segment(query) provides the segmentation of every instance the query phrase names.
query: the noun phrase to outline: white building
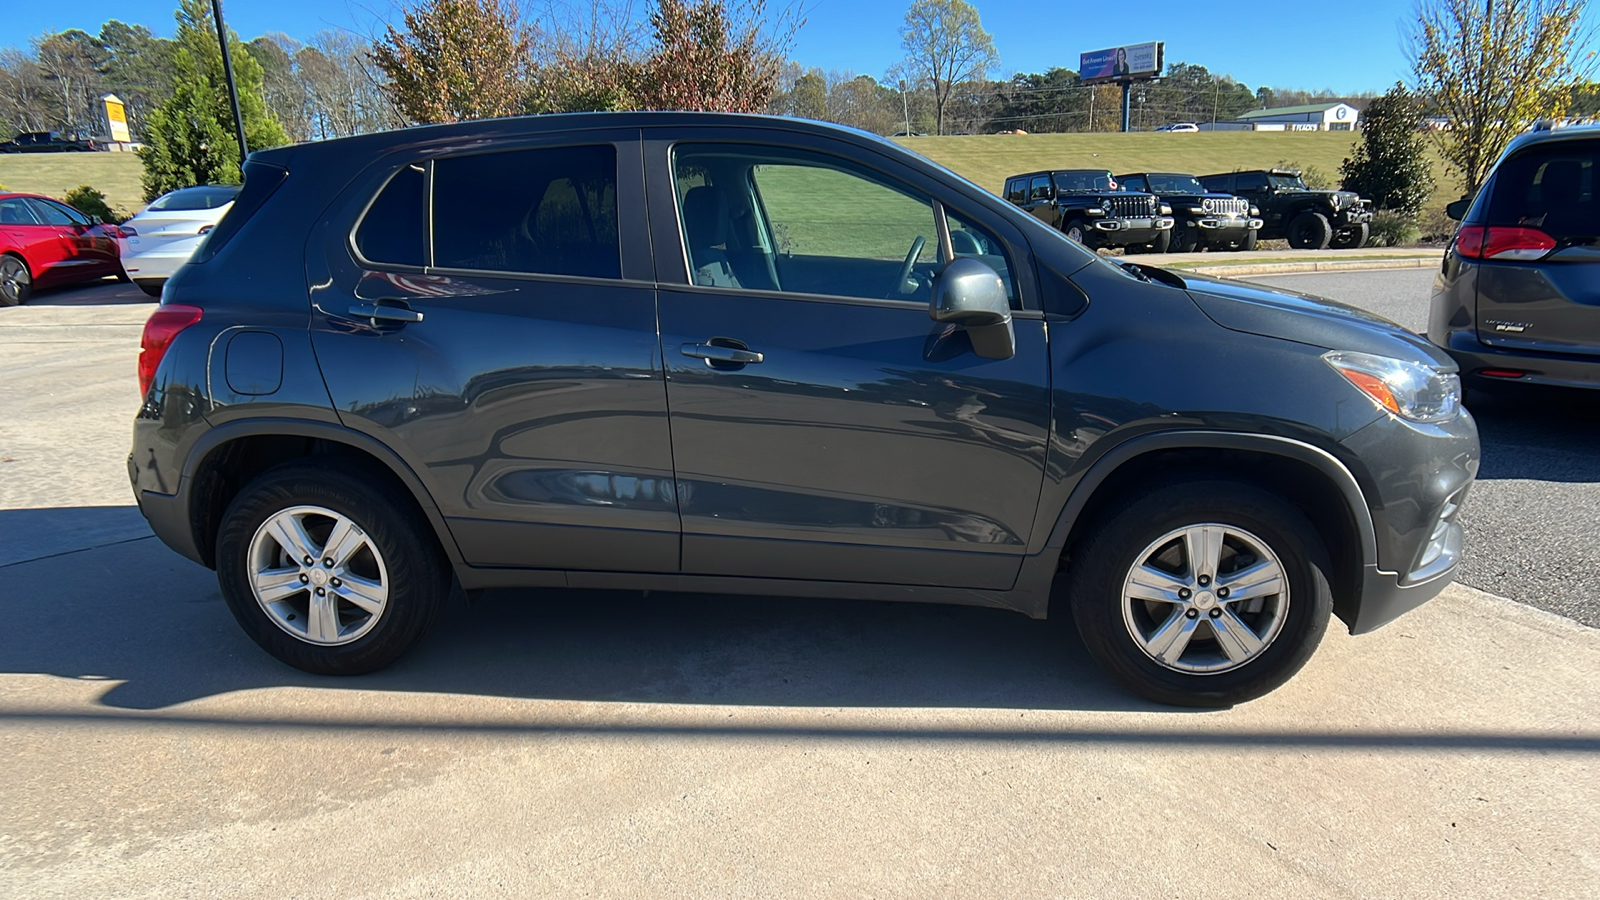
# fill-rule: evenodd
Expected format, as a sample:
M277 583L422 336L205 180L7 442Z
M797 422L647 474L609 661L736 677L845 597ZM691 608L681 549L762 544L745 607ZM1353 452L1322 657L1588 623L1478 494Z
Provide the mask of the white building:
M1254 110L1240 115L1236 121L1248 124L1258 131L1347 131L1356 129L1360 111L1348 104L1336 101L1324 103Z

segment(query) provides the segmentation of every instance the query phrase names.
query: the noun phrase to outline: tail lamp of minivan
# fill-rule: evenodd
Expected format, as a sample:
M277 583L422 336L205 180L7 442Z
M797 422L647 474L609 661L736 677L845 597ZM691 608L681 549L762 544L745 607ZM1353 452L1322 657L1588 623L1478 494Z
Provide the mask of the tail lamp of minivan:
M146 396L160 363L171 343L182 331L201 320L203 311L197 307L182 305L164 305L157 308L144 325L141 340L141 351L138 361L138 377L141 398Z
M1460 228L1456 240L1455 249L1461 256L1472 259L1540 260L1557 246L1556 240L1541 230L1527 227L1483 226L1468 225Z

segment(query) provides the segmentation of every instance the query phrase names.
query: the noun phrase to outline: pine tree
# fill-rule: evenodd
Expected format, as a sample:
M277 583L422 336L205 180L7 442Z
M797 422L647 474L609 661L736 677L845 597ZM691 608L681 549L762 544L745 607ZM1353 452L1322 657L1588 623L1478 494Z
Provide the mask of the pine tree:
M238 183L241 179L240 162L230 101L214 22L206 0L181 0L173 55L174 87L171 96L147 116L145 146L138 152L144 164L143 184L147 201L176 188L212 183ZM228 38L248 147L253 151L288 143L286 133L265 105L262 69L230 30Z

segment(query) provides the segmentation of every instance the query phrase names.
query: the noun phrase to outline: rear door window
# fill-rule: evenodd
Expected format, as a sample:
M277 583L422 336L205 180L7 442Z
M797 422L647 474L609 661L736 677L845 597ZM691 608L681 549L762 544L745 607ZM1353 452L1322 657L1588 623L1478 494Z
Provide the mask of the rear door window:
M1526 150L1504 162L1496 174L1487 214L1486 225L1536 228L1564 243L1592 243L1600 238L1600 209L1596 205L1594 193L1595 163L1600 154L1600 141L1559 141Z
M1244 192L1259 191L1265 190L1268 186L1268 179L1265 173L1255 172L1257 173L1247 173L1235 176L1234 182L1236 191Z
M38 220L44 224L55 226L69 226L77 224L87 224L87 220L78 222L62 207L32 198L25 198L25 202L31 205Z
M617 279L621 275L615 147L603 145L521 150L442 159L434 162L433 197L433 265L440 268Z

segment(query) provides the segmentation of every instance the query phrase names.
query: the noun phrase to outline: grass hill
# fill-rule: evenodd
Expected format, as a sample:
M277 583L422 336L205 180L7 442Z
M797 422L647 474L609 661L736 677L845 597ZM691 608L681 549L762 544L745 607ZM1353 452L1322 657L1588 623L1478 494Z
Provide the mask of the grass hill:
M122 208L130 215L143 206L142 165L136 154L119 152L97 152L93 153L56 153L0 154L0 183L11 190L37 193L59 198L77 186L87 184L105 193L109 206Z

